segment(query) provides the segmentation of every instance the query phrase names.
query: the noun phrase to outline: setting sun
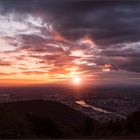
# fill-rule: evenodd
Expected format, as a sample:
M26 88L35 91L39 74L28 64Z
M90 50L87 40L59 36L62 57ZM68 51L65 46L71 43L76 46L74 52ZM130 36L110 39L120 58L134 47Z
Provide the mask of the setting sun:
M72 80L74 84L80 84L81 82L81 78L79 77L73 77Z

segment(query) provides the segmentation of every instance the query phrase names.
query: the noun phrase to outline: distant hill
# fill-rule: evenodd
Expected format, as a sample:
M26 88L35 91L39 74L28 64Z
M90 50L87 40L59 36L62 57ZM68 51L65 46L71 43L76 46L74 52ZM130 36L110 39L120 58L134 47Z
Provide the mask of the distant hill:
M93 126L93 121L96 125L97 122L94 120L87 117L82 113L63 104L57 102L51 101L37 100L34 100L30 101L20 101L8 103L1 103L0 106L0 138L61 138L61 137L65 138L70 137L70 138L75 137L82 137L89 136L92 134Z

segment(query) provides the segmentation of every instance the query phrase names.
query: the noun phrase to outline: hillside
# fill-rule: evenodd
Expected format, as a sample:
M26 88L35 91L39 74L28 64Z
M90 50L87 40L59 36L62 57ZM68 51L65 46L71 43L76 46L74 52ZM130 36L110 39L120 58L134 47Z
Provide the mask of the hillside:
M91 135L93 127L92 124L93 120L89 118L87 118L84 114L65 105L57 102L51 101L37 100L34 100L30 101L22 101L7 103L1 103L0 106L0 138L57 138L64 137L62 138L72 137L81 137ZM98 123L95 120L94 123Z
M123 138L127 139L132 138L140 138L140 110L137 111L128 116L126 120L122 119L123 120L117 120L113 121L113 120L104 123L100 123L86 116L82 113L63 104L54 101L36 100L31 100L29 101L21 101L6 103L0 103L0 139L7 138L21 139L28 138L40 138L38 139L47 138Z

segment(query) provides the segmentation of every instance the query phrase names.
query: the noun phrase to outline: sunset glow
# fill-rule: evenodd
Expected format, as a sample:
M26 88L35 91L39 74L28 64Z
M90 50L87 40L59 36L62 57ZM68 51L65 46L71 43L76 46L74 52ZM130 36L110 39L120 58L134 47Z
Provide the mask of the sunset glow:
M81 84L81 78L77 76L78 77L73 77L72 79L73 83L77 85Z
M84 76L89 75L91 81L96 75L100 80L108 78L115 80L116 77L121 79L130 77L135 80L139 77L139 64L138 66L140 49L139 51L140 40L126 40L122 41L123 38L126 38L124 34L119 35L118 30L116 34L111 32L114 29L109 29L108 30L109 26L103 28L100 24L106 22L112 22L110 21L104 21L105 17L103 19L104 12L98 12L102 15L94 14L94 11L98 13L95 7L93 11L86 12L86 8L82 18L79 10L76 19L72 11L78 11L75 8L69 9L69 17L64 6L60 4L62 8L57 7L52 2L52 11L49 7L49 3L43 1L43 3L46 7L42 9L42 5L26 4L24 8L19 4L19 8L8 1L7 2L1 1L0 5L1 9L0 18L0 84L4 80L6 84L6 80L6 79L10 79L7 82L12 84L20 81L20 83L25 82L24 79L29 80L27 83L32 83L31 81L36 81L43 83L49 83L63 81L67 80L78 75ZM10 6L9 9L5 8L8 2ZM113 22L108 24L112 26L115 22L111 21ZM76 83L80 83L80 80L75 80ZM25 9L31 9L33 10L26 11ZM121 25L123 20L119 20ZM124 28L119 30L123 32ZM65 17L69 18L66 21ZM134 35L131 32L130 35ZM121 35L122 39L119 39ZM119 75L123 73L123 76ZM55 12L58 10L60 12ZM112 33L112 37L110 37ZM80 20L79 22L78 17Z

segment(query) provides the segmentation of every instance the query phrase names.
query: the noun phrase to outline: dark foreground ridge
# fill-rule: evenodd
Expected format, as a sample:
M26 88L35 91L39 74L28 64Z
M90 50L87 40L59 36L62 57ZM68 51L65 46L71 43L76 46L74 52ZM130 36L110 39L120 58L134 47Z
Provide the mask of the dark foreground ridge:
M82 137L87 135L91 135L92 132L92 125L91 125L93 120L87 117L82 113L63 104L57 102L51 101L37 100L33 100L31 101L22 101L7 103L1 103L0 106L0 138L57 138L78 137ZM87 127L91 128L91 129L87 130L85 128ZM85 126L86 124L87 122L87 126ZM93 122L96 123L96 121Z
M1 103L0 106L0 138L19 138L17 139L24 138L92 138L94 137L99 138L97 137L108 138L116 137L125 138L133 138L134 136L137 138L139 137L140 127L140 111L138 111L127 117L127 120L116 120L115 122L111 121L107 123L101 124L93 119L90 118L86 116L82 113L63 104L57 102L51 101L37 100L34 100L30 101L20 101L8 103Z

